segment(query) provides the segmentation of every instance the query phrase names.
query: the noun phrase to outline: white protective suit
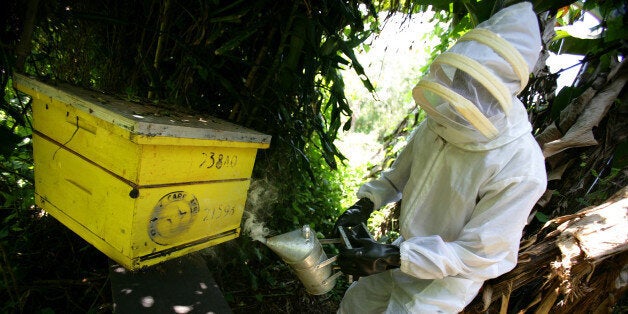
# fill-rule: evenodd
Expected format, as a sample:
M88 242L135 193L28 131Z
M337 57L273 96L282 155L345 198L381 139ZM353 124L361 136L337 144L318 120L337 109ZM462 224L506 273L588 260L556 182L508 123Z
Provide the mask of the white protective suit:
M451 47L448 52L478 61L485 69L474 73L462 72L463 65L449 66L451 59L435 60L427 77L417 84L413 94L418 103L428 114L427 119L420 124L394 164L377 180L366 183L358 190L358 198L369 198L377 208L402 199L400 217L400 238L394 243L400 247L401 268L361 278L348 289L340 306L339 313L455 313L461 311L476 296L484 281L508 272L516 265L522 231L532 208L546 188L546 175L543 156L533 137L525 108L515 95L527 84L528 75L537 61L541 47L538 23L530 3L520 3L501 10ZM479 109L485 121L469 121L480 117L450 103L458 96L434 93L433 82L463 96ZM473 78L495 75L482 84ZM488 41L475 35L489 31ZM509 43L509 47L498 47L504 40ZM489 40L496 34L500 38Z

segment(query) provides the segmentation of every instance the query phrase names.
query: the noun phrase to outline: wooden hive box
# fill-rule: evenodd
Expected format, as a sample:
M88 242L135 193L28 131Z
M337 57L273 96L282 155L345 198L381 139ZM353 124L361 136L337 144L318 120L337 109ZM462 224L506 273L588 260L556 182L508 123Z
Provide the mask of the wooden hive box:
M36 204L108 256L128 269L135 270L239 237L240 225L257 149L269 148L270 136L234 125L217 119L176 113L152 106L142 105L100 93L65 85L51 86L21 75L15 74L14 81L16 88L32 97Z

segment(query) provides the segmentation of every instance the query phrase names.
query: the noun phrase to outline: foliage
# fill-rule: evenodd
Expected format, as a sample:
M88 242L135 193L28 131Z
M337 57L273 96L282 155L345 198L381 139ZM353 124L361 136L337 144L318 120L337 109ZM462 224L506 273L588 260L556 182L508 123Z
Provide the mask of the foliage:
M369 48L359 52L357 56L361 63L365 64L365 71L373 83L374 91L370 95L365 88L359 84L359 78L348 71L342 71L347 83L346 92L355 117L350 131L367 134L373 132L381 139L386 133L390 133L394 124L407 114L408 110L415 107L410 91L420 76L424 74L427 70L428 59L433 56L432 49L437 43L441 43L441 36L448 23L439 21L440 13L429 11L419 14L415 14L410 17L406 17L402 14L389 14L381 24L381 28L377 35L373 35L368 43Z
M426 26L432 27L420 40L423 45L419 44L415 45L424 49L419 54L423 60L414 67L400 71L396 74L405 75L406 79L401 84L390 86L388 81L384 81L381 85L376 83L375 95L383 94L389 97L381 99L366 100L362 97L360 105L366 113L360 118L372 123L372 121L399 121L395 124L385 124L378 131L382 149L381 153L383 161L370 167L368 177L372 178L378 176L379 172L392 164L398 154L406 144L407 139L412 131L425 117L425 113L415 104L410 92L414 84L429 71L429 66L434 58L449 48L454 42L474 25L474 20L467 14L463 14L459 5L450 5L449 1L432 3L432 7L419 1L411 5L407 2L402 6L391 5L388 9L406 14L415 14L422 11ZM356 121L356 131L369 131L369 129L360 128L361 119ZM390 113L384 113L380 111L390 111L398 116L392 119ZM391 218L399 213L391 210ZM387 231L379 230L378 232L388 233ZM395 106L397 109L388 109ZM402 58L397 62L403 62ZM411 104L405 106L401 104ZM395 3L399 5L403 3Z
M8 313L33 312L55 313L55 310L66 312L97 312L98 308L108 309L107 303L108 297L102 297L108 282L102 271L107 269L107 259L88 244L44 212L34 207L33 169L30 116L28 112L28 99L18 98L11 86L9 78L10 69L4 68L2 99L0 110L0 124L2 147L0 154L0 218L2 222L0 226L0 300L0 311Z
M344 94L344 82L339 69L351 68L359 75L367 90L373 90L352 50L366 39L376 25L375 12L369 1L290 2L265 1L248 2L202 1L127 2L111 1L60 1L39 2L33 39L33 47L26 64L26 72L50 83L61 81L120 95L131 101L152 103L173 108L190 109L227 120L273 135L272 148L260 153L256 163L255 178L268 178L274 189L281 192L270 206L259 210L259 214L274 232L284 232L308 222L322 234L328 232L343 197L340 172L333 172L343 157L333 143L340 129L350 127L351 121L341 121L352 114ZM251 247L249 239L241 237L242 248L232 248L239 260L275 257L273 253ZM248 283L255 287L268 276L265 269L251 269ZM18 33L22 26L19 20L6 30ZM32 184L26 190L32 193ZM231 266L240 269L241 264Z
M382 116L377 110L358 115L348 106L342 70L353 70L367 92L398 94L399 98L387 101L385 109L410 100L398 90L383 91L384 85L371 83L355 52L379 26L378 12L400 12L410 15L431 10L434 14L432 35L439 43L429 49L430 61L469 29L512 1L321 1L159 1L85 1L57 0L40 2L26 72L48 82L63 81L120 95L132 101L199 111L273 135L272 148L258 153L254 175L272 197L248 209L274 233L283 233L309 223L322 237L328 235L340 208L348 206L364 173L346 167L334 140L352 125L362 131L370 131L369 122ZM3 3L2 19L5 23L0 44L0 72L2 91L0 107L0 226L0 294L2 311L93 312L109 310L105 257L45 213L33 207L33 182L28 104L12 91L10 79L22 30L26 2ZM562 7L571 1L535 1L536 10L558 15L560 25L569 25L582 16L582 10L594 11L606 27L598 39L580 39L560 30L549 50L585 54L579 80L552 96L556 75L543 74L533 78L521 97L528 107L535 130L541 130L555 120L569 103L593 82L597 74L606 72L625 52L625 1L585 1L583 6ZM283 263L265 247L245 236L207 251L208 261L233 308L241 312L250 311L256 304L276 302L296 311L333 310L347 284L343 282L327 297L308 297ZM557 190L551 204L536 214L543 221L568 209L598 202L625 182L626 144L613 137L625 116L625 102L618 101L597 131L601 146L570 151L577 161L569 168L570 177L550 184ZM405 142L405 138L424 117L424 112L412 107L394 130L382 129L386 160L368 175L373 175L391 163ZM394 210L386 217L377 217L371 223L380 224L394 216ZM411 71L424 74L428 65ZM360 105L374 107L377 99ZM395 237L394 231L382 236Z
M625 58L625 23L626 1L610 2L588 1L556 10L556 35L548 45L549 50L558 55L563 54L581 55L580 68L578 75L571 85L564 86L553 96L557 77L566 69L561 70L554 74L542 74L532 79L527 89L522 96L525 103L532 104L529 110L535 130L542 130L570 113L564 110L588 89L600 90L602 86L612 84L605 77ZM606 199L626 183L625 157L625 122L626 111L625 96L619 96L605 118L593 131L600 145L584 148L572 148L548 160L548 174L563 166L567 167L562 178L549 180L549 189L554 191L554 195L549 203L537 213L537 218L552 217L571 213L580 208L598 204ZM588 34L576 26L584 19L585 13L590 14L600 22L598 26L593 27Z
M131 101L146 102L203 112L273 135L272 149L260 153L256 177L270 176L281 194L271 208L265 208L270 227L277 233L308 223L321 232L327 232L341 202L340 173L331 171L342 157L333 142L342 127L341 117L351 115L344 93L340 69L351 67L360 75L367 89L373 89L352 52L370 33L363 22L369 20L375 25L373 8L366 2L366 10L360 10L361 1L330 1L321 3L264 1L250 2L222 2L167 1L163 2L63 1L39 2L31 52L26 64L26 72L50 83L61 81L121 95ZM49 264L21 263L24 250L39 260L54 260L76 266L78 252L44 258L41 245L49 246L53 252L64 252L78 244L83 252L88 251L94 267L102 265L94 249L33 206L32 165L29 137L28 107L13 94L3 101L1 109L3 145L2 164L2 218L6 221L0 233L4 257L2 261L2 293L8 295L4 310L46 309L41 303L32 300L52 291L35 283L48 275L41 272ZM20 13L26 9L15 4L4 12L8 17L2 40L2 86L8 86L14 60L12 50L18 45L18 36L24 27ZM242 268L242 261L259 258L267 260L275 255L260 248L252 248L248 239L241 237L243 248L228 253L241 252L230 270ZM86 267L76 267L75 272L59 266L50 282L62 282L69 277L87 281ZM272 282L267 270L261 267L249 270L251 287L257 287L259 282ZM67 298L57 298L65 307L49 303L55 310L78 311ZM93 286L86 283L86 297L101 303L100 295L87 294ZM59 232L66 235L57 242L45 238ZM97 279L97 292L106 287ZM67 290L68 298L74 298L76 294Z
M352 114L343 92L344 81L339 74L339 68L351 67L360 75L365 74L353 52L372 31L364 27L366 20L374 21L375 11L368 1L285 2L269 1L168 1L163 2L73 1L55 1L42 4L34 39L35 44L28 72L37 76L71 82L78 85L125 95L130 99L172 104L192 109L273 135L274 141L273 149L292 150L292 158L299 159L298 170L307 171L309 164L303 152L305 146L315 138L321 145L317 147L331 168L336 168L336 157L343 158L332 142L342 125L340 117ZM367 78L363 76L365 87L372 89Z
M21 301L24 297L23 291L18 286L20 278L16 265L13 261L13 253L17 248L15 241L17 234L21 234L32 222L27 212L33 204L32 165L31 148L29 139L30 131L29 117L26 105L17 98L10 85L10 76L11 70L7 65L13 58L12 54L7 50L5 45L0 45L0 140L1 144L0 149L0 219L2 223L0 227L0 297L7 302L0 305L2 311L10 311L19 309L25 304ZM14 34L7 33L7 29L2 29L2 42L17 40ZM5 16L7 22L14 22L10 16Z

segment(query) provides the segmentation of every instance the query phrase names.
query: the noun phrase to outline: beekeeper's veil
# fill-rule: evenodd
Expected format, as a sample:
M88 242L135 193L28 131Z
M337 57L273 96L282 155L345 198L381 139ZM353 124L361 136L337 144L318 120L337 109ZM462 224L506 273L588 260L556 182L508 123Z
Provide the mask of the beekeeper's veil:
M538 58L541 46L538 22L530 3L519 3L502 10L461 37L456 44L436 58L431 65L429 74L418 83L413 91L414 99L432 119L459 134L471 135L475 142L488 142L498 137L519 121L511 119L513 114L525 114L525 110L516 96L527 84L530 73Z

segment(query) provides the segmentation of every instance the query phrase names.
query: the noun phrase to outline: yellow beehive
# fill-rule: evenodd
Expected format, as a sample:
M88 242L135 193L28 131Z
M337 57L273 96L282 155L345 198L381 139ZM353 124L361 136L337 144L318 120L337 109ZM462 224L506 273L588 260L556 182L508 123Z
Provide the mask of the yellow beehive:
M241 220L257 149L269 147L270 136L234 125L217 119L169 112L161 108L133 103L100 93L70 86L51 86L21 75L14 75L16 88L32 97L36 204L115 261L132 270L151 265L229 240L239 236Z

